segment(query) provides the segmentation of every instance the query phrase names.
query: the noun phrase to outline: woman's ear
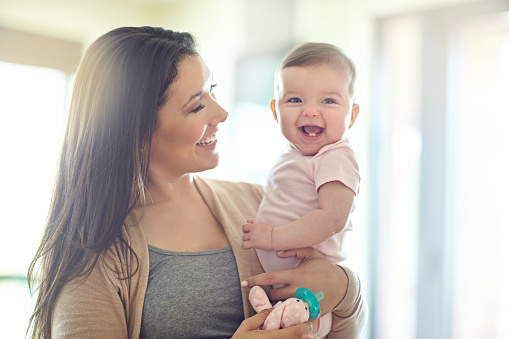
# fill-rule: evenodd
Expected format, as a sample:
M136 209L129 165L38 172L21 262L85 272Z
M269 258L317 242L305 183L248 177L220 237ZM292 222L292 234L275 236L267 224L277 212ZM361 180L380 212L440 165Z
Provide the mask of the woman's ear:
M356 120L359 113L359 105L355 103L352 106L351 120L350 124L348 128L350 129L354 124Z
M272 111L274 119L275 119L277 123L278 122L278 118L277 116L275 104L276 104L275 99L272 99L270 102L270 107Z

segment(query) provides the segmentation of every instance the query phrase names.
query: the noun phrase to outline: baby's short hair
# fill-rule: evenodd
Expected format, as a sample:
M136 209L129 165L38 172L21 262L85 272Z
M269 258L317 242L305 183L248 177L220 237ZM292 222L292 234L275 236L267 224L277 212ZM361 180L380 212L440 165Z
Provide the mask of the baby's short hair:
M276 79L278 74L285 68L296 66L303 66L326 65L341 71L345 71L350 77L350 83L349 87L350 95L354 96L355 91L356 71L353 61L339 48L331 44L327 43L308 42L298 45L289 51L287 53L278 66L276 72ZM276 80L275 86L276 94L278 90L278 84Z

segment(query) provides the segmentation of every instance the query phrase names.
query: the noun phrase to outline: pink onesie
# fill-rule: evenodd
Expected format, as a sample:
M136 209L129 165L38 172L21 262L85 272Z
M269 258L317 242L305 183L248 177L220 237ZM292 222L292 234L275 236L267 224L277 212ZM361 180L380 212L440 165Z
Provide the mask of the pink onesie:
M352 147L346 138L335 143L324 146L315 156L305 156L288 144L282 152L270 172L264 191L264 197L258 210L257 219L275 227L292 222L310 211L318 208L318 190L321 185L333 181L339 181L351 189L357 195L360 182L359 168ZM332 263L337 263L346 259L346 255L343 251L343 243L346 232L353 229L350 220L343 230L325 241L313 246L327 257ZM289 258L281 259L276 256L274 251L269 252L257 249L258 256L265 272L286 269L297 266L300 260L296 258Z
M327 182L339 181L351 189L356 196L359 190L360 178L358 165L352 148L346 138L335 143L324 146L315 156L306 156L290 146L286 146L269 173L267 183L264 188L265 192L257 214L257 219L275 227L289 223L301 217L310 211L318 208L318 188ZM332 263L337 263L346 259L346 254L343 250L343 244L346 232L352 230L352 225L350 219L343 230L323 242L313 246L327 257ZM266 272L287 269L297 266L300 260L294 257L281 259L276 256L275 251L265 251L256 249L259 259ZM317 335L322 338L330 332L332 321L331 313L321 316Z

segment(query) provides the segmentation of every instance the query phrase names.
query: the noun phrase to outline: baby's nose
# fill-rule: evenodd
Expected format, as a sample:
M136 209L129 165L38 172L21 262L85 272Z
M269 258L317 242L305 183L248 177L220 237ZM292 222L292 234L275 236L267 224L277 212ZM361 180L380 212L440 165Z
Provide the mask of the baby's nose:
M304 116L309 117L317 117L318 115L318 111L316 109L312 108L306 108L303 113L304 113Z

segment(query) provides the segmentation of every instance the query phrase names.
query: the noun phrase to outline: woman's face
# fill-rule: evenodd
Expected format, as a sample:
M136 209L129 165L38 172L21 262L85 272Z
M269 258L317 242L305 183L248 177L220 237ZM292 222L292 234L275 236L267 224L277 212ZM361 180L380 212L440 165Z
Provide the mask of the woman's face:
M183 59L178 65L178 73L177 77L167 90L168 96L166 103L159 109L157 126L152 138L150 161L150 175L163 176L176 179L188 173L199 172L214 168L218 165L219 156L216 150L216 133L218 129L218 124L226 120L228 113L216 102L216 98L213 92L214 85L210 71L200 56L190 56Z

